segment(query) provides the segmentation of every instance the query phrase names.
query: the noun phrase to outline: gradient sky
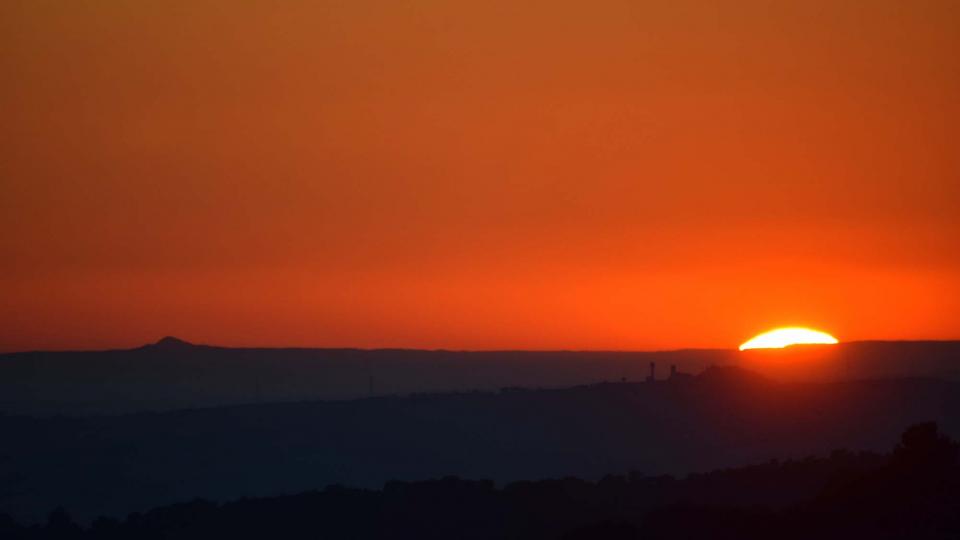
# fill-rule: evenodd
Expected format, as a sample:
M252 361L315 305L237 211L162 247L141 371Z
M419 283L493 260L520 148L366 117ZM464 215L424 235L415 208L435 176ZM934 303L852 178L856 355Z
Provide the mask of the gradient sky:
M960 338L960 2L947 1L538 1L492 0L160 1L4 0L0 13L0 350L126 347L173 334L192 341L232 345L359 346L363 347L640 349L735 346L759 331L778 325L813 325L844 339Z

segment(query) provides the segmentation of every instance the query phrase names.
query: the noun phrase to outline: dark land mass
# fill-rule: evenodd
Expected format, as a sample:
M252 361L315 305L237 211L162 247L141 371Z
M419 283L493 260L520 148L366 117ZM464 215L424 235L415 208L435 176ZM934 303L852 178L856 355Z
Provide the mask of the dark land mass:
M935 423L910 426L890 454L836 450L827 457L778 462L692 475L680 480L669 476L609 475L595 483L574 478L512 483L498 489L492 482L463 480L455 477L416 482L390 482L377 491L338 487L281 497L244 499L222 504L201 500L162 507L121 520L101 518L82 530L62 508L52 512L44 525L24 526L0 514L0 536L12 540L209 539L314 538L345 539L588 539L592 540L697 538L702 539L851 539L950 539L960 537L960 470L957 444L938 432Z
M930 377L960 381L960 342L854 342L825 347L793 347L779 351L687 350L659 352L495 351L483 352L407 350L315 349L242 349L190 344L175 338L165 338L154 344L127 350L71 352L31 352L0 354L0 410L12 414L47 415L113 414L281 401L336 400L430 392L495 391L505 387L558 388L609 381L643 381L648 377L651 363L657 364L656 378L665 379L672 364L682 372L698 373L710 366L741 366L778 379L820 381L901 377Z
M960 383L926 378L821 382L778 382L738 367L711 368L696 376L677 375L665 381L604 383L561 389L431 394L351 400L261 404L110 416L58 417L0 416L0 510L26 522L41 520L52 507L65 506L84 523L98 515L119 516L197 497L215 500L284 495L336 484L373 490L392 480L411 481L448 476L489 479L501 485L507 482L574 476L593 482L606 474L636 471L643 475L679 474L828 453L836 447L885 452L896 442L904 426L927 421L938 422L943 433L960 435Z

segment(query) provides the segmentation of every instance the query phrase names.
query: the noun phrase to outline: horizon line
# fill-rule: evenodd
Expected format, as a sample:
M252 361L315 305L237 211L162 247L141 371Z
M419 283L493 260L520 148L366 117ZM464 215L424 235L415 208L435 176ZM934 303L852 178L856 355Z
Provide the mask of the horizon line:
M0 355L58 353L94 353L136 351L142 349L164 347L163 343L171 343L171 347L220 349L233 350L266 350L289 351L293 350L312 351L360 351L371 352L384 351L474 353L569 353L626 354L658 354L694 351L701 352L724 352L745 353L749 352L739 350L738 346L726 347L689 347L646 349L587 349L559 348L555 349L509 348L474 349L414 347L307 346L286 346L282 345L262 346L238 346L196 343L171 336L166 336L156 341L130 347L97 348L85 349L70 348L58 349L37 349L0 351ZM960 342L960 338L953 339L869 339L842 341L836 344L825 345L811 344L798 344L775 350L782 350L797 347L835 346L871 343L955 343Z

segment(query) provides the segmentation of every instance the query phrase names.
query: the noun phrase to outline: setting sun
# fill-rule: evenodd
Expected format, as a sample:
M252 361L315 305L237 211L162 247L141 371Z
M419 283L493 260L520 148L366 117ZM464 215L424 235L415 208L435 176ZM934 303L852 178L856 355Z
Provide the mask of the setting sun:
M741 351L749 349L768 348L782 348L797 344L835 344L839 341L829 334L820 331L799 327L788 327L775 329L758 335L744 343L739 348Z

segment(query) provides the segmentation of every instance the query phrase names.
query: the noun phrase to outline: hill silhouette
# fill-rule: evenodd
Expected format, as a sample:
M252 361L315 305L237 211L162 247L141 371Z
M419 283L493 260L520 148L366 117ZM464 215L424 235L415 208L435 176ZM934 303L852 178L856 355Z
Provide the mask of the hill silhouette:
M823 381L889 377L933 377L960 381L960 342L855 342L825 347L796 347L769 351L687 350L656 352L514 351L471 352L434 350L286 349L231 348L191 344L175 337L165 337L157 342L130 350L13 353L0 355L0 411L19 414L52 415L116 414L263 402L348 399L430 392L493 391L506 387L559 388L605 381L644 381L649 374L650 363L657 363L657 378L665 379L672 364L682 372L697 373L712 365L742 366L778 379Z
M608 475L596 482L573 478L516 482L497 488L493 482L465 480L457 477L415 482L389 482L380 490L353 489L336 486L289 496L243 499L221 504L201 499L128 515L125 519L99 518L83 531L63 508L52 511L44 525L25 526L0 514L0 537L18 540L43 540L139 538L263 538L400 539L495 538L612 540L616 539L731 538L743 539L956 538L960 531L960 468L957 444L939 432L934 422L908 427L890 454L834 450L829 456L780 461L686 476Z
M171 351L188 351L193 348L198 346L181 339L171 336L165 336L153 344L144 345L144 348Z
M682 376L653 383L612 382L550 390L505 389L501 391L431 394L351 400L252 404L204 409L89 417L52 417L0 416L4 444L0 461L0 510L23 520L38 520L54 506L65 505L82 521L100 515L117 516L199 496L216 500L294 493L333 483L373 490L389 480L411 481L454 475L504 482L573 476L593 481L609 473L640 471L647 475L682 474L780 459L796 459L842 447L878 451L892 446L902 426L927 420L938 421L945 434L960 434L960 384L928 378L824 383L785 383L733 367L716 367L694 377Z

